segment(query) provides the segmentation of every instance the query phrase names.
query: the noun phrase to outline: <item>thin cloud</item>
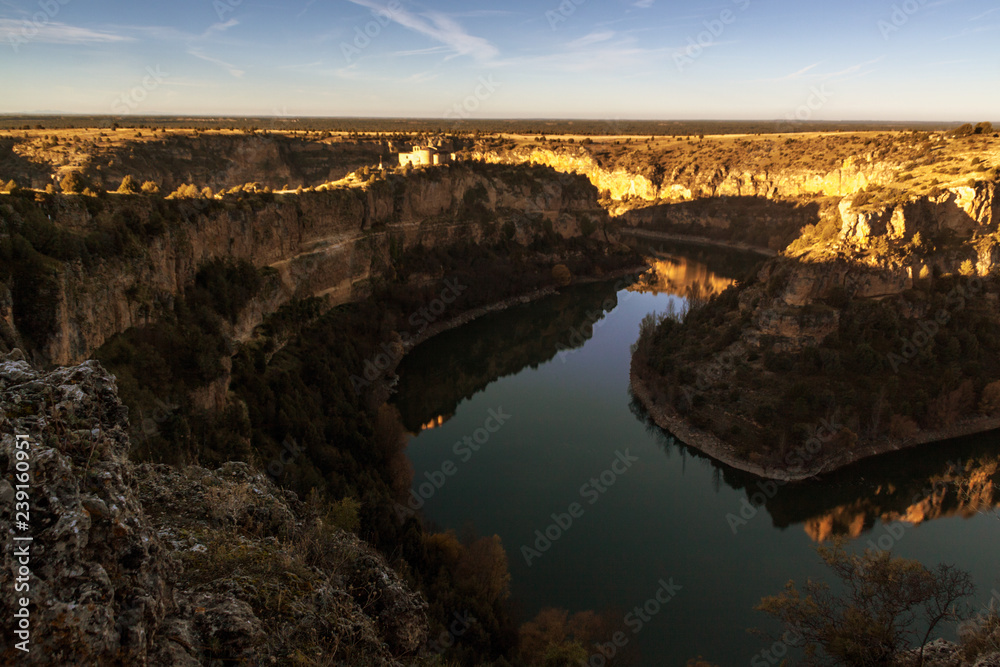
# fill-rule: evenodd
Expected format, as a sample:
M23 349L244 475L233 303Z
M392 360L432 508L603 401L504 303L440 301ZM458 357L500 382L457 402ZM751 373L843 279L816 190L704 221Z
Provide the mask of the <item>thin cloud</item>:
M239 70L236 66L219 59L213 57L206 54L199 49L191 47L187 51L188 54L211 63L219 66L227 70L230 74L236 78L240 78L245 74L245 70Z
M296 16L296 18L300 18L315 4L316 0L308 0L305 6Z
M820 81L827 81L833 79L844 79L869 75L873 70L861 71L882 60L883 56L875 59L854 65L839 71L826 73L815 71L822 63L822 61L808 66L790 74L776 78L756 79L752 82L761 83L771 83L797 80Z
M233 27L239 25L239 21L234 18L224 23L216 23L209 27L205 32L200 35L200 39L207 39L215 34L224 32Z
M605 31L603 32L594 32L568 43L566 46L571 49L580 49L595 44L608 41L614 38L616 33L612 31Z
M969 35L993 31L1000 28L1000 24L993 24L995 25L982 26L966 29L956 34L947 36L941 39L941 41L946 41L965 37Z
M443 46L436 46L423 49L406 50L393 52L388 55L392 57L406 57L418 55L429 55L450 52L451 48Z
M406 28L435 40L450 48L454 52L452 57L463 55L471 56L477 60L489 60L496 57L499 53L498 49L486 39L469 34L451 17L443 13L430 11L418 16L405 9L390 10L387 6L374 0L348 0L353 3L370 9Z
M26 30L25 40L42 43L78 45L82 44L113 43L134 41L133 38L109 32L99 31L58 22L38 23L21 20L0 18L0 34L8 34L14 37L22 34L22 30Z
M813 70L823 62L821 61L805 67L788 75L774 79L770 79L770 81L783 81L799 79L804 77L809 72Z
M970 22L978 21L996 12L1000 11L1000 8L993 8L977 16L970 18Z
M633 6L639 8L650 8L654 4L655 0L638 0L632 4Z

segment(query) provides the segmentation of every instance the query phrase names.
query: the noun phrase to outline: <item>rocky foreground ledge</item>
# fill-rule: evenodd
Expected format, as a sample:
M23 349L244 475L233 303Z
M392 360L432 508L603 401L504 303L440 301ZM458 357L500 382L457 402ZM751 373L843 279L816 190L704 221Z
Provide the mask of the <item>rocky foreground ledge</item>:
M0 522L4 528L0 604L4 641L0 645L0 663L82 665L200 665L222 661L245 664L310 664L322 655L350 665L397 665L404 656L415 656L427 639L426 603L408 588L381 556L351 534L328 526L295 497L243 463L230 463L217 470L134 464L128 459L127 411L118 398L115 380L96 360L47 372L36 371L17 350L0 359Z

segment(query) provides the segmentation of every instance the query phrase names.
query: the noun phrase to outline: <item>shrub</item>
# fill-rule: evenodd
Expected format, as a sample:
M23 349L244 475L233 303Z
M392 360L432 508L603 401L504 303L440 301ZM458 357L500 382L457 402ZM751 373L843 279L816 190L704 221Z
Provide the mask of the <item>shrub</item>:
M63 192L67 194L81 194L88 186L87 182L79 172L71 172L64 177L60 183L60 187Z
M916 436L919 431L919 427L915 421L909 417L901 415L892 415L890 422L890 435L894 438L901 440L908 440Z
M965 137L973 134L975 130L970 123L966 123L957 128L951 133L955 137Z
M566 286L570 284L572 280L572 275L568 267L564 264L558 264L553 268L552 273L553 278L559 286Z
M986 386L983 392L979 408L980 412L988 416L993 416L1000 413L1000 381L996 381Z
M138 194L141 190L137 183L134 180L131 175L126 175L123 179L117 191L117 192L123 194Z

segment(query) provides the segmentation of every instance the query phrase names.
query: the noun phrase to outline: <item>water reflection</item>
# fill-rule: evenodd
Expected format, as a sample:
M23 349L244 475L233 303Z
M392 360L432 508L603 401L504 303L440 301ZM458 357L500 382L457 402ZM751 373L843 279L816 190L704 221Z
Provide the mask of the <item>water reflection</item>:
M657 247L648 249L650 271L624 283L614 280L567 289L558 295L485 317L431 339L409 354L400 365L398 391L393 402L399 407L405 427L413 433L441 427L456 413L458 405L497 380L529 368L535 368L585 344L604 318L617 307L619 290L704 298L718 293L755 268L760 259L717 249ZM776 528L800 527L813 541L821 542L839 536L857 538L881 524L899 521L916 524L948 517L971 517L1000 508L1000 457L996 433L886 455L859 463L816 480L780 486L776 493L766 495L762 508ZM745 492L748 499L759 493L762 480L722 464L680 442L651 422L640 404L632 400L631 410L659 440L666 455L677 453L692 460L709 460L714 469L713 484ZM620 341L626 349L635 339Z
M440 426L453 416L459 402L479 392L495 380L550 361L559 353L581 347L593 336L593 326L618 305L617 291L631 283L634 277L575 287L541 301L518 306L445 332L429 340L405 357L398 370L400 378L393 401L399 408L405 427L412 433Z
M735 279L714 273L704 264L690 260L682 256L667 256L649 258L650 268L628 290L658 295L662 293L679 296L698 301L703 301L723 291L734 283Z
M814 542L824 542L838 537L857 538L881 525L899 522L915 525L943 518L971 519L981 514L995 513L1000 520L1000 453L997 449L1000 433L994 432L892 453L860 462L813 480L771 487L767 481L720 463L678 440L653 422L639 401L633 399L629 407L656 437L666 454L679 453L686 458L710 460L716 472L714 481L745 492L748 500L765 498L763 506L776 528L800 526Z

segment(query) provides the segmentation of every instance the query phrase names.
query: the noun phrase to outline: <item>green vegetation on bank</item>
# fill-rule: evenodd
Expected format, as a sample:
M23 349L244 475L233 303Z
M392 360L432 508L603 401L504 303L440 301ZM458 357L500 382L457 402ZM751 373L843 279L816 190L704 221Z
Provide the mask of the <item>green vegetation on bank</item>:
M831 290L825 300L796 308L767 305L785 290L791 273L778 263L764 284L755 277L687 313L682 322L670 317L644 327L637 352L639 365L648 368L654 391L686 421L719 437L753 462L782 465L797 459L796 453L817 432L822 420L834 418L844 427L820 457L831 458L856 446L859 439L872 445L888 439L905 442L923 431L947 430L963 419L1000 414L993 397L1000 377L1000 320L996 313L999 278L933 277L918 281L914 288L885 299L854 299L843 287ZM779 336L761 335L746 339L758 317L774 317L785 328L824 332L820 340L790 349Z

